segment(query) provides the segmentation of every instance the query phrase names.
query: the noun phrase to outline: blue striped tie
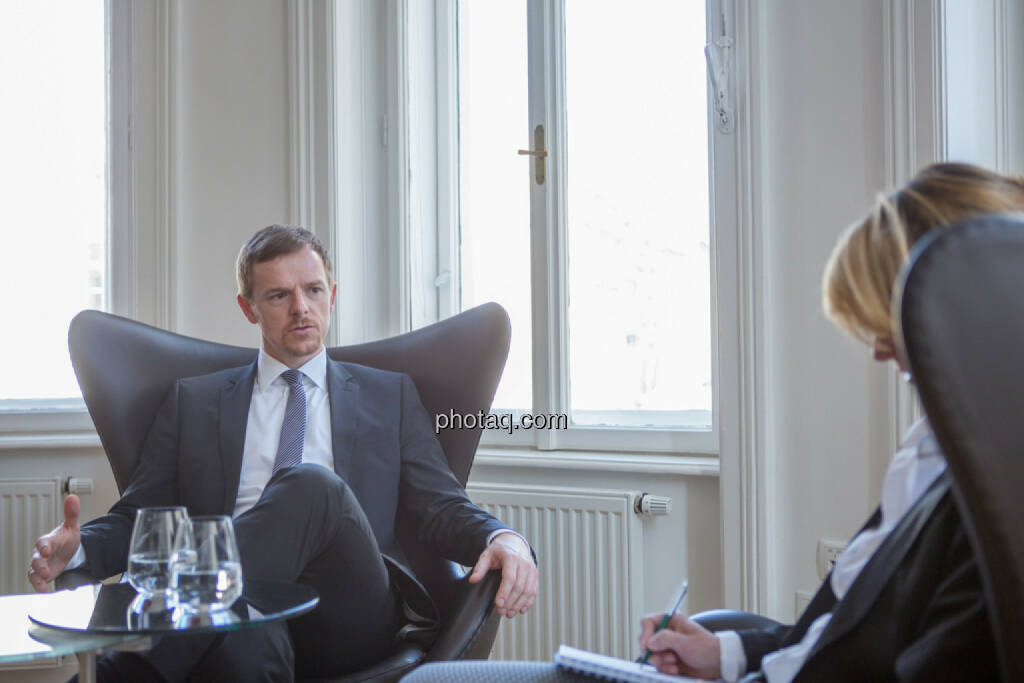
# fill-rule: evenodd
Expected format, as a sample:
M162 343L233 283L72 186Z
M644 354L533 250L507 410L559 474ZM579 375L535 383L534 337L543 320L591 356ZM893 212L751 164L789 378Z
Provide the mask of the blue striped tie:
M272 475L277 473L281 469L297 465L302 462L302 456L306 423L306 396L302 381L302 375L298 370L288 369L280 375L289 385L290 389L280 436L279 445L273 468Z

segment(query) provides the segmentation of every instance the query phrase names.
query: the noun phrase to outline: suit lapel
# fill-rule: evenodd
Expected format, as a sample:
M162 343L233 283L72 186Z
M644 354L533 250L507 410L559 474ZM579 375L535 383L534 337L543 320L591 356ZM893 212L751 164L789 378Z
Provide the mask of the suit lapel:
M951 486L951 479L948 470L936 480L901 520L879 547L872 558L862 570L842 600L837 604L832 619L807 658L808 662L831 643L841 637L861 621L872 607L926 524L935 508Z
M248 414L256 375L257 367L255 362L250 365L238 369L238 374L227 382L221 390L219 412L219 442L224 484L223 505L224 514L231 514L234 508L238 492Z
M359 385L341 363L327 358L327 380L330 409L333 455L336 475L348 483L351 459L355 444L359 418L357 408L359 400Z

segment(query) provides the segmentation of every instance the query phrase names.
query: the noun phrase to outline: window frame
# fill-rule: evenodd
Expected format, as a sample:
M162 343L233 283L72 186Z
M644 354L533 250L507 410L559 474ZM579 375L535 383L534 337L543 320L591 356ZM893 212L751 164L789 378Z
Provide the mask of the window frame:
M546 212L541 220L531 220L533 392L532 414L569 413L567 275L565 172L557 160L565 158L565 84L545 76L541 60L530 59L531 84L541 83L546 90L541 110L536 104L542 98L532 97L528 128L524 128L524 146L527 132L539 123L544 125L549 146L548 181L542 186L531 184L531 193L542 192L543 199L531 202L532 210ZM723 152L716 149L709 102L709 186L711 190L710 257L712 401L710 429L571 426L566 430L519 430L510 434L497 430L485 430L480 444L493 447L531 448L544 451L567 450L718 455L720 414L718 396L717 300L715 238L716 188L714 168ZM458 223L458 127L457 0L437 0L433 35L436 94L436 154L438 219L430 231L438 246L435 277L439 318L459 312ZM529 40L541 42L530 46L531 54L545 53L548 59L560 59L564 52L564 3L528 0ZM710 36L712 9L720 3L710 0L707 11ZM410 230L424 229L412 224Z
M130 316L136 311L133 268L135 244L133 222L132 146L131 141L133 56L132 52L133 10L131 0L107 0L104 4L106 115L106 260L104 310ZM0 449L60 447L95 447L99 442L84 402L81 397L55 397L47 399L7 399L0 401Z

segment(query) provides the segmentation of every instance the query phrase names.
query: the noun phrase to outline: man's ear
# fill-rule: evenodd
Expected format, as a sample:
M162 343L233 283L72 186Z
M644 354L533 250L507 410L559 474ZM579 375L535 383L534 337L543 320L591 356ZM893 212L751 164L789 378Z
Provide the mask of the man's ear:
M250 302L239 293L236 300L243 313L250 323L254 324L258 324L259 321L257 316L253 310Z
M337 289L337 285L336 283L331 286L330 309L332 312L334 307L335 303Z

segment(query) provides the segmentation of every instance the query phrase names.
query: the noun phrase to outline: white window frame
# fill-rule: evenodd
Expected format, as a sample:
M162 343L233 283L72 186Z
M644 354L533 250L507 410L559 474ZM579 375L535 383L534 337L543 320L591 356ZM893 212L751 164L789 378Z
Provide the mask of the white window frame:
M532 204L546 207L543 220L532 220L534 232L531 243L533 265L533 414L568 413L568 350L566 227L565 207L558 203L565 195L565 176L557 160L565 158L564 140L565 114L563 85L534 72L530 82L545 84L545 111L530 111L529 130L538 123L544 124L549 147L548 181L542 186L531 184L531 191L547 195L546 200ZM415 45L414 32L432 32L431 40L423 39L419 42L435 46L433 57L411 51L419 64L427 60L435 65L436 101L436 129L418 134L436 136L436 170L437 220L433 226L410 225L410 230L430 230L438 248L434 277L438 316L442 318L459 311L457 210L458 172L457 124L456 0L436 0L434 26L424 29L423 21L410 25L410 42ZM718 455L718 355L712 334L712 429L682 429L572 426L567 430L518 430L511 434L498 430L486 430L481 442L486 446L528 448L545 451L565 450ZM528 9L532 40L542 37L543 44L533 48L554 55L562 54L564 38L562 3L531 1ZM711 300L716 301L716 265L712 235ZM716 328L718 311L711 305L712 331ZM709 151L713 160L716 152L709 135ZM531 72L544 68L541 64L530 63ZM545 223L557 226L554 230L543 228ZM409 131L415 140L417 132L414 128ZM528 130L524 127L524 147Z
M132 147L133 79L135 72L135 31L139 16L153 10L137 11L130 0L107 0L105 4L107 133L107 216L105 309L126 316L138 315L140 308L151 308L139 300L136 273L138 242L138 232L149 226L138 226L134 220L134 190L137 180ZM0 450L34 448L93 448L99 441L83 402L79 397L4 401L0 407Z

